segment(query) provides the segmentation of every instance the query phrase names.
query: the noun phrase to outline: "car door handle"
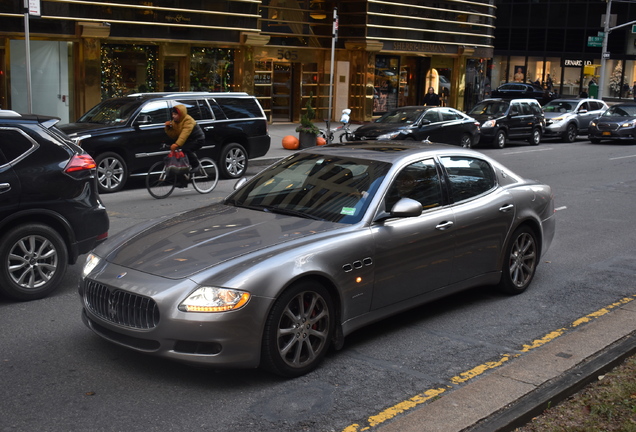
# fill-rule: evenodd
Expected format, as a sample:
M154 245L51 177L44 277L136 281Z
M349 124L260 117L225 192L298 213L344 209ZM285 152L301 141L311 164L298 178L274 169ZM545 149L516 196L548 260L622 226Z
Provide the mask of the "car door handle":
M11 187L10 183L0 183L0 193L3 193L10 190L11 188Z
M214 129L214 126L207 126L203 128L205 131L211 130Z
M436 229L441 230L445 230L449 228L453 225L453 222L451 221L446 221L441 223L436 226Z
M499 211L502 212L507 212L514 208L514 205L512 204L508 204L499 208Z

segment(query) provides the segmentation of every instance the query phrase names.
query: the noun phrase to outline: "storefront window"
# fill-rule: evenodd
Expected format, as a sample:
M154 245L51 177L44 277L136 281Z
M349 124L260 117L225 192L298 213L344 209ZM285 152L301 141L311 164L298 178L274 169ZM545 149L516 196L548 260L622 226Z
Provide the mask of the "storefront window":
M193 47L191 53L190 91L229 92L234 88L234 49L229 49L202 47Z
M157 47L145 45L121 45L103 44L101 48L101 84L102 100L138 92L152 92L157 91L156 69L157 65Z
M374 115L384 113L397 107L399 80L399 57L393 56L384 56L378 55L376 57L374 91Z

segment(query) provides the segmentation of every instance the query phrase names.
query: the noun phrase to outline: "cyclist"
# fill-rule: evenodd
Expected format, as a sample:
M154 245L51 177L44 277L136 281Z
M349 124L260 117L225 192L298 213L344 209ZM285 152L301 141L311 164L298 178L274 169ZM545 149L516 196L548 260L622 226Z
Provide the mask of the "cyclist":
M171 146L171 151L182 150L187 157L192 168L190 172L197 172L200 168L200 163L195 152L203 146L205 136L203 131L193 118L187 114L187 107L181 103L172 108L171 112L172 120L165 123L165 130L168 136L175 141ZM176 187L187 187L188 182L186 178L181 178Z

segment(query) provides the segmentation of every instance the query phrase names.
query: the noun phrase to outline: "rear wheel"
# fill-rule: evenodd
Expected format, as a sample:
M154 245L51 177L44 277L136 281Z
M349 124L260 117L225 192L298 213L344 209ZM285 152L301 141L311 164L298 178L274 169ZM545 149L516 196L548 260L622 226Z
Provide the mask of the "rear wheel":
M128 174L127 167L123 159L119 154L112 152L107 152L97 156L95 160L97 168L97 174L98 188L100 193L109 193L116 192L122 189L127 179Z
M218 180L218 169L216 163L212 160L208 158L202 158L200 161L200 169L196 172L191 173L193 187L200 193L209 193L216 187Z
M531 135L528 140L528 142L532 145L539 145L542 136L541 131L539 128L534 128Z
M248 161L248 156L244 147L237 143L232 143L227 145L222 149L219 160L220 166L219 166L222 177L227 178L238 178L244 175L247 169Z
M533 278L538 264L538 243L534 233L529 227L519 227L513 234L505 252L506 254L502 271L502 276L498 288L502 291L509 294L519 294L526 290Z
M293 285L281 295L274 305L266 321L263 337L262 348L262 367L270 372L287 377L295 377L303 375L315 369L322 361L329 347L333 334L335 314L331 297L326 289L318 283L313 281L305 281Z
M158 199L162 199L167 197L174 191L176 180L176 176L166 173L164 162L155 162L150 169L146 177L146 187L151 196Z
M573 143L576 139L578 135L578 130L576 125L574 124L569 124L566 129L562 136L563 141L570 143Z
M494 139L493 142L493 147L495 148L502 149L505 147L506 139L506 135L505 131L501 130L499 130L496 134Z
M10 298L21 301L39 299L45 297L57 288L63 278L68 262L68 251L64 241L57 231L43 224L34 223L18 226L0 238L0 291Z

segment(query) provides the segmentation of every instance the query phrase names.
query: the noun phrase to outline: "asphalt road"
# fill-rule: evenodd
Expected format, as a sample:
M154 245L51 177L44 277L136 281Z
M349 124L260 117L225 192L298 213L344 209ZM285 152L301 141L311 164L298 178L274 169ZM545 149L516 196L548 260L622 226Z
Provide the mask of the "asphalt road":
M484 382L506 355L509 363L521 362L528 354L526 347L617 301L635 295L636 255L633 248L636 233L631 227L636 208L636 145L593 145L581 140L572 144L546 142L537 147L516 144L501 150L482 149L521 175L553 185L558 212L557 233L551 249L542 260L532 286L525 294L508 298L485 286L426 305L370 326L348 336L342 351L330 353L321 367L311 374L289 381L255 370L201 370L136 353L103 341L82 325L80 318L80 301L75 290L82 265L72 266L61 289L47 299L26 303L0 302L0 431L52 430L131 431L203 430L224 431L359 431L380 429L417 409L413 399L428 394L433 401L435 389L446 389L438 399L451 398L475 382ZM150 216L172 213L216 201L228 194L234 182L223 180L212 194L202 196L191 190L179 192L165 200L153 200L143 188L132 188L103 197L110 214L112 234Z

